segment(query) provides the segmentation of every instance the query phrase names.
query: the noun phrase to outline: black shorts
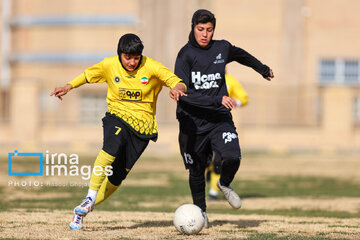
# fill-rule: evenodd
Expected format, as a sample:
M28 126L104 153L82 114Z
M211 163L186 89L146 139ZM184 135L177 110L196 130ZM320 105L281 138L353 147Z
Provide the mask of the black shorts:
M219 156L221 160L228 158L240 158L241 154L238 137L234 124L230 122L225 122L220 124L216 127L207 133L199 134L185 133L180 131L179 136L180 151L183 158L186 169L192 168L199 169L205 169L211 160L213 155L213 151Z
M150 141L142 139L137 136L123 124L119 118L110 114L106 114L106 116L102 119L103 123L104 138L103 141L103 150L110 155L116 157L116 158L112 165L114 167L121 166L127 169L131 169L135 163L141 155L147 146Z

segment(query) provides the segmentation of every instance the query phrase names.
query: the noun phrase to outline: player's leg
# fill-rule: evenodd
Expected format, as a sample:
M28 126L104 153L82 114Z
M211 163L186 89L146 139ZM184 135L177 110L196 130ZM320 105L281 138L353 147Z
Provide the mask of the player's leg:
M110 196L117 190L120 185L122 180L119 180L125 178L128 172L126 171L125 170L125 155L126 153L122 154L119 154L118 156L112 164L112 174L106 177L101 186L97 194L96 198L95 205L97 205L102 202ZM124 151L120 151L120 153L122 152Z
M217 183L220 178L221 161L221 157L219 153L214 152L214 157L212 162L211 165L212 166L210 170L210 179L209 198L212 200L217 200L218 198L219 193L219 189L217 185Z
M119 185L115 185L110 182L108 175L103 182L96 196L96 200L94 204L97 205L104 201L105 200L109 197L118 189Z
M106 199L116 191L128 174L135 163L139 158L147 146L150 140L145 140L141 139L133 134L133 133L126 129L128 131L127 140L126 144L121 148L117 157L112 165L112 170L113 174L109 175L105 180L102 185L98 193L97 198L95 203L96 205L100 203Z
M211 171L213 171L213 155L211 155L208 160L206 166L205 173L206 171L205 175L206 183L209 183L211 179Z
M109 165L111 165L115 158L116 157L114 157L103 150L101 150L97 157L95 162L94 164L94 168L96 168L100 170L100 166L103 171L97 171L97 174L92 173L90 180L90 184L87 195L83 201L77 206L75 207L74 212L76 214L83 216L83 217L93 210L96 199L97 194L106 176L105 173L106 172L105 167ZM74 216L73 220L76 219ZM71 225L70 228L72 228Z
M83 223L83 219L84 217L75 213L75 210L73 213L73 216L72 220L69 225L70 229L74 230L78 230L82 229Z
M193 204L198 206L201 208L205 221L204 227L207 228L209 227L209 221L206 213L206 209L205 188L205 168L201 167L195 167L193 166L189 168L189 184L192 196L193 202Z
M196 167L190 167L189 170L189 184L192 195L193 201L193 203L201 208L204 212L206 211L205 190L205 182L204 169Z
M106 167L112 164L114 161L120 146L123 141L122 136L119 120L111 116L107 115L103 119L103 130L104 134L103 147L99 153L95 161L94 166L97 170L95 175L93 170L90 180L90 184L86 198L82 202L82 203L75 207L73 220L70 224L70 229L82 229L82 218L79 222L80 215L82 217L87 215L91 211L93 210L96 199L97 194L106 176L105 173L107 172ZM81 226L75 222L81 223Z
M234 208L241 208L241 202L240 198L230 186L240 165L241 155L239 143L237 134L233 123L224 123L214 130L211 135L211 140L212 146L215 151L220 154L221 158L221 169L220 178L217 184L219 188L224 194L230 205Z
M226 158L226 156L223 160L222 168L220 178L217 184L218 187L233 208L237 209L241 208L241 204L242 204L241 200L237 193L231 188L230 184L232 181L240 164L240 158ZM227 182L231 182L228 185Z
M80 215L85 216L93 209L96 201L97 194L106 177L106 167L110 166L114 161L117 154L120 148L121 144L123 144L125 136L127 133L122 130L123 126L121 122L115 117L107 114L103 119L103 132L104 138L103 143L103 147L96 159L93 168L97 172L93 171L91 175L88 193L86 197L80 205L75 208L75 212Z
M179 136L180 151L186 168L189 170L189 184L194 204L201 208L205 219L205 228L208 228L208 219L206 213L205 185L205 170L208 156L204 155L204 150L203 146L206 145L206 140L205 136L188 134L180 131Z

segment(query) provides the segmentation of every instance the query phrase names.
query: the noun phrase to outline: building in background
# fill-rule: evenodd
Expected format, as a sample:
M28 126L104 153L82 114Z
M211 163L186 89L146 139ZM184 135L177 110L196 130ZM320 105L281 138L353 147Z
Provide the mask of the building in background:
M119 37L125 33L132 32L138 34L145 43L144 54L158 60L173 70L177 52L187 42L192 14L197 8L207 8L214 12L217 18L217 23L214 39L229 39L232 44L245 49L273 68L276 78L270 83L264 80L254 71L238 64L230 64L227 71L240 80L249 94L249 106L245 109L235 110L234 117L240 136L241 145L249 150L315 150L319 149L342 150L360 150L360 45L360 16L357 12L360 2L356 0L334 0L322 1L300 0L157 0L136 0L132 1L114 0L57 0L53 1L39 0L1 0L0 31L1 35L0 84L0 152L12 152L15 148L21 151L40 151L65 152L69 151L83 153L97 152L102 143L101 119L106 109L106 84L87 85L69 93L62 102L48 95L55 87L63 85L85 70L85 68L100 61L106 56L115 55ZM160 134L158 142L149 147L154 151L178 151L177 137L178 127L175 117L176 103L170 101L167 88L160 94L157 110Z

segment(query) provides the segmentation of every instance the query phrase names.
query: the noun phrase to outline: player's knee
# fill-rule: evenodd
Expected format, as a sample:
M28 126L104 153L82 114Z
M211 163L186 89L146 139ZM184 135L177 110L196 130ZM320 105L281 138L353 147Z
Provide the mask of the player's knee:
M227 157L229 158L224 158L223 161L223 165L231 166L235 167L239 167L240 166L241 158L239 157Z
M116 186L119 186L126 177L128 173L126 170L121 170L119 171L113 171L113 175L109 176L108 178L111 183Z
M109 179L110 183L114 185L115 186L119 186L125 178L120 179L122 178L118 178L112 177L110 175Z
M241 158L241 152L239 151L227 151L222 153L222 165L226 164L225 165L237 167L240 166Z
M239 150L235 151L235 150L234 151L230 151L222 152L221 154L221 158L223 162L226 159L237 159L241 160L241 151Z
M102 151L103 151L108 154L112 156L116 156L118 151L118 147L113 144L105 144L104 142L104 145L102 149Z

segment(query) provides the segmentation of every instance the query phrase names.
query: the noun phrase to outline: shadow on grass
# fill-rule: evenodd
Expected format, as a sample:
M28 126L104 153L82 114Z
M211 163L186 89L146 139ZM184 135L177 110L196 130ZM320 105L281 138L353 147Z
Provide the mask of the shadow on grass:
M147 222L140 223L129 227L117 226L106 226L97 228L87 229L84 231L102 231L106 230L108 231L115 230L128 229L149 228L160 227L158 228L173 226L173 221L145 221ZM209 223L210 227L226 225L227 224L235 225L236 227L234 228L241 228L243 229L248 228L255 227L259 226L262 222L265 222L265 220L235 220L237 221L231 220L216 220Z
M243 194L239 196L243 199L252 198L264 198L268 197L267 195L256 193L246 193L248 194Z
M257 227L263 222L265 222L265 220L228 220L216 220L214 221L209 223L210 227L215 226L223 226L221 225L231 224L236 226L236 228L246 228Z

